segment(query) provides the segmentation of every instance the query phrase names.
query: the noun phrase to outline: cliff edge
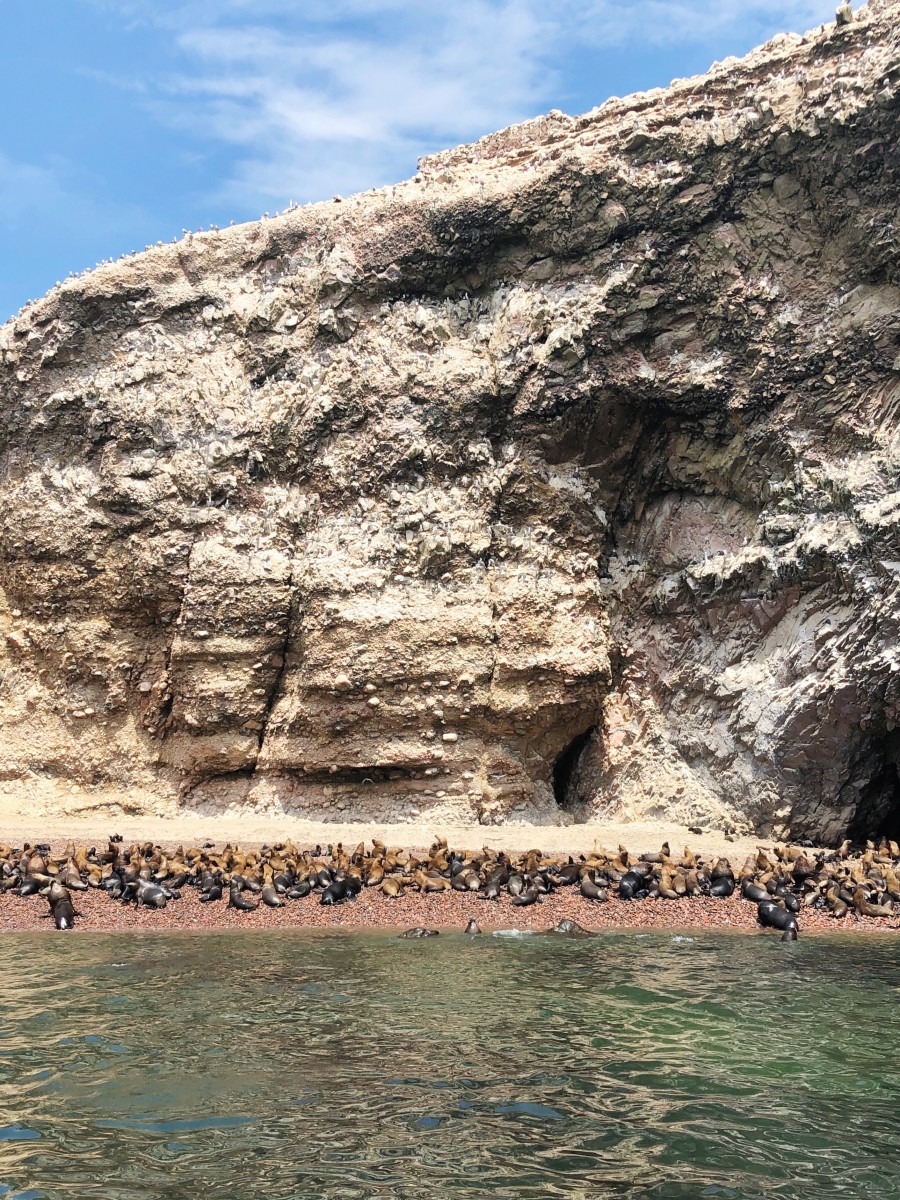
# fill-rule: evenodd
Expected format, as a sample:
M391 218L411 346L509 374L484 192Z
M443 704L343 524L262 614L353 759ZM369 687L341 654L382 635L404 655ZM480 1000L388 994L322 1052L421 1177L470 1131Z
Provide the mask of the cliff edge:
M293 813L340 819L533 820L664 819L825 838L900 828L900 630L900 2L871 0L850 22L775 40L700 77L607 104L577 119L556 112L423 161L414 180L149 250L61 285L0 329L0 642L0 788L22 809Z

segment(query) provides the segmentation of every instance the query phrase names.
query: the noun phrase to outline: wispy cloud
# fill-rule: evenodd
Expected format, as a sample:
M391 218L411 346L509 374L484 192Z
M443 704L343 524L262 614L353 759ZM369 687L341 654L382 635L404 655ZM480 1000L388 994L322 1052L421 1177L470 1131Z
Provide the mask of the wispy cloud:
M422 151L473 137L523 116L550 95L553 72L541 52L553 30L525 0L492 3L464 0L446 8L399 2L376 5L360 0L340 0L317 18L316 5L304 12L304 22L262 24L256 11L253 23L222 21L197 25L187 22L173 34L179 52L193 69L161 81L156 109L164 119L230 144L237 150L234 172L223 184L224 195L236 201L253 195L268 204L292 197L303 200L361 189L408 175ZM245 7L240 0L231 0L232 17Z
M755 42L781 31L804 32L834 18L834 0L637 0L624 4L611 0L589 0L571 11L572 18L579 29L579 36L596 44L619 45L641 42L659 46L692 44L709 44L723 37L742 42Z
M168 73L140 83L157 118L227 152L231 166L222 179L218 197L244 213L366 188L408 176L421 153L474 138L551 106L565 72L567 55L587 45L597 49L695 44L711 46L710 58L718 56L718 43L749 45L781 29L803 30L831 17L835 0L555 0L457 0L451 5L408 0L177 0L159 0L151 5L133 0L91 0L135 22L152 23L170 39L174 65Z

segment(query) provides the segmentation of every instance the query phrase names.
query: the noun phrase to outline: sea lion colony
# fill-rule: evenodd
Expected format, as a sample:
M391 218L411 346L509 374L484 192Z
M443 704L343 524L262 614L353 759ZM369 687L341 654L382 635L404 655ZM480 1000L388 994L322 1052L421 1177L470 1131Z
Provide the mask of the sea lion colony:
M72 893L92 888L105 891L111 900L151 909L163 909L187 887L197 889L201 903L223 902L239 911L253 911L260 903L275 908L310 896L326 907L352 902L364 887L377 889L388 899L408 893L467 892L489 903L507 894L517 908L536 904L556 889L576 889L587 905L602 904L612 897L635 902L652 896L667 900L704 896L727 897L736 892L757 905L759 924L781 930L787 941L798 936L798 914L809 908L823 909L839 920L851 912L868 917L900 917L900 845L891 839L854 848L847 840L837 850L813 852L790 845L758 850L736 871L723 856L707 862L688 848L678 855L665 842L659 852L633 856L621 845L616 852L600 848L577 858L547 857L538 850L516 855L484 848L479 852L451 850L445 838L437 838L426 855L388 846L377 840L349 851L340 844L303 851L288 841L248 851L227 844L220 852L211 844L168 852L150 842L124 847L121 838L111 837L105 849L68 844L61 854L53 855L48 844L0 845L0 893L43 896L58 929L72 929L77 915Z

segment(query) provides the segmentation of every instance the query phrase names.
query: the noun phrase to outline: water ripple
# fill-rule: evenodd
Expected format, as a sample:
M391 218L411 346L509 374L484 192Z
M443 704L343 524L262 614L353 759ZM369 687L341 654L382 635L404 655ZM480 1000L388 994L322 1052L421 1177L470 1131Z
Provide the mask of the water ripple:
M605 935L591 940L444 937L410 944L375 935L326 939L287 933L50 939L8 934L0 949L0 1200L218 1198L261 1194L272 1200L297 1197L473 1197L698 1200L834 1200L863 1195L900 1200L900 1082L893 1022L900 975L900 949L893 941L808 939L789 949L770 937ZM21 962L40 963L40 985L21 971Z

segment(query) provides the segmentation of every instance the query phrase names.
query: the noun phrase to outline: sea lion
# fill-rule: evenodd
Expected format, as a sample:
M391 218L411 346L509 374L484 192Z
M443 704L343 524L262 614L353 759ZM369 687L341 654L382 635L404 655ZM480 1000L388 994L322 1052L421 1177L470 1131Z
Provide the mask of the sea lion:
M784 930L780 940L783 942L790 942L798 940L798 931L796 926Z
M637 898L640 893L646 889L646 881L644 875L630 868L622 877L619 882L619 898L623 900L631 900Z
M741 894L743 898L750 900L758 904L762 901L769 899L769 894L766 889L746 878L741 885Z
M589 937L593 936L591 933L574 920L569 918L563 918L556 925L547 930L548 934L551 934L574 937Z
M887 907L872 903L869 901L863 888L859 886L853 894L852 902L858 914L867 916L878 917L890 917L894 915L893 909L887 905Z
M217 901L221 900L223 893L222 885L218 883L212 883L210 887L199 895L199 901L204 903Z
M518 894L513 896L512 903L515 906L529 906L537 902L541 899L541 895L532 883Z
M266 906L274 908L283 907L284 903L278 894L273 883L267 883L262 886L261 895L262 901Z
M782 908L772 900L766 900L759 903L757 920L761 925L778 929L784 932L792 929L798 931L797 919L795 915Z
M229 890L229 896L228 907L234 908L243 912L253 912L258 906L258 902L252 902L244 898L241 892L241 884L233 880Z
M59 898L52 907L52 914L56 928L59 930L70 930L74 928L75 916L75 910L68 892L65 897Z
M482 933L482 931L477 922L474 918L471 918L465 928L464 933L468 935L478 935Z
M139 877L134 884L133 897L136 901L136 907L152 907L158 909L165 909L169 896L168 892L157 884Z
M408 939L412 939L438 936L440 931L419 927L415 927L405 931L398 935L399 938Z
M343 903L353 897L348 888L348 880L346 878L336 880L328 885L322 893L319 902L321 906L335 906Z
M582 896L589 900L602 903L608 901L608 894L607 890L596 883L587 875L582 877L580 884L580 892Z

